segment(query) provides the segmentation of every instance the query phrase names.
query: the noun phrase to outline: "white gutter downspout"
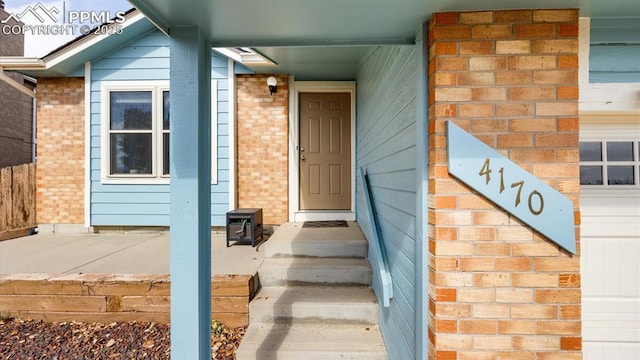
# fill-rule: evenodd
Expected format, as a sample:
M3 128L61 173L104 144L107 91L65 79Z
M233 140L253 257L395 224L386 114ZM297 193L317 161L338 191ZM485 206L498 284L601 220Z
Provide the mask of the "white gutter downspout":
M236 94L235 71L234 72L235 63L232 59L228 58L228 93L229 91L228 100L228 133L229 141L228 139L229 153L229 196L229 210L235 210L237 202L236 191L236 150L235 148L236 144L235 139L236 113L235 109L236 105Z
M0 65L0 81L2 81L6 83L10 86L21 92L26 95L29 96L34 99L36 98L36 94L34 91L30 90L26 87L10 77L4 72L4 68Z
M32 162L36 164L37 158L36 158L37 136L37 99L34 97L32 100L32 134L31 138L32 144Z

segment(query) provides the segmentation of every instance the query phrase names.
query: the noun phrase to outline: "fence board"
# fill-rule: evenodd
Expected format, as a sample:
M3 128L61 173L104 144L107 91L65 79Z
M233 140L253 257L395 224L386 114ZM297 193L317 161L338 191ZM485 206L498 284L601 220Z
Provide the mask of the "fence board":
M35 164L25 164L22 165L0 169L0 240L21 236L28 232L28 229L36 226L35 205Z
M0 231L8 230L13 228L12 199L12 168L10 167L0 169Z

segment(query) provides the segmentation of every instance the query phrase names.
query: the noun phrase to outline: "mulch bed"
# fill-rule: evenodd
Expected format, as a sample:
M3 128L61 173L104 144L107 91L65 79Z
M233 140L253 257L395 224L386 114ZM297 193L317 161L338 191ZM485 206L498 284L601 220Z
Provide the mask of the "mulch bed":
M37 359L64 360L114 359L170 359L170 326L146 322L118 322L109 324L68 322L54 323L14 318L0 321L0 359L18 359L22 360ZM230 329L214 320L212 326L212 359L235 360L235 351L238 347L247 328Z

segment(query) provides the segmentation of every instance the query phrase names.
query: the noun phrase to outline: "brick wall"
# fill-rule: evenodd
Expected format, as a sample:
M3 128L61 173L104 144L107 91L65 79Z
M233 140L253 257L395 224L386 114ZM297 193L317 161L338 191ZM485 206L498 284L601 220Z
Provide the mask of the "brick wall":
M84 224L84 161L85 157L84 86L84 78L42 78L38 80L37 133L38 145L37 150L36 187L36 202L37 222L41 224Z
M457 359L564 360L581 359L581 305L579 257L570 255L449 175L447 169L445 121L451 120L573 200L579 220L578 89L578 10L518 10L434 14L429 26L429 191L431 195L429 207L429 306L430 316L429 327L430 359Z
M236 133L237 155L237 203L239 208L263 208L263 220L265 224L280 224L288 220L288 89L287 75L276 76L278 82L277 93L270 96L266 81L270 75L237 75L237 120Z

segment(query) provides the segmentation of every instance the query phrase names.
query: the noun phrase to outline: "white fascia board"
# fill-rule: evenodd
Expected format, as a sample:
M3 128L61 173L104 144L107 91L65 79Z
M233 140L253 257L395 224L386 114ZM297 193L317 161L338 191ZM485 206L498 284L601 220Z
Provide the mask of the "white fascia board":
M0 56L0 66L6 70L10 71L21 70L46 69L46 64L42 59L35 57L8 56Z

